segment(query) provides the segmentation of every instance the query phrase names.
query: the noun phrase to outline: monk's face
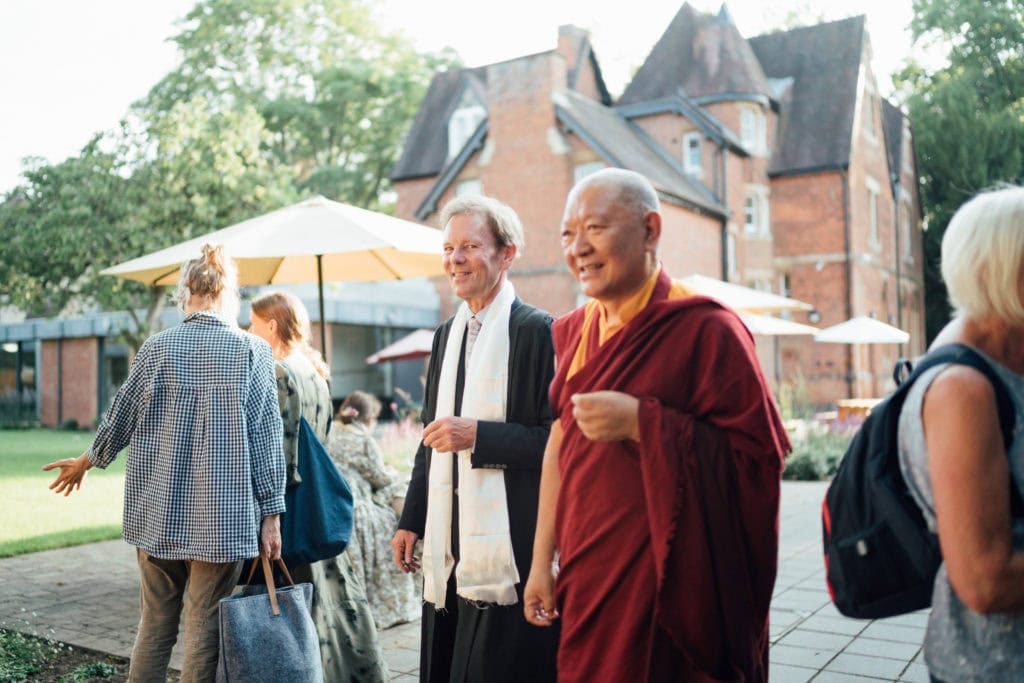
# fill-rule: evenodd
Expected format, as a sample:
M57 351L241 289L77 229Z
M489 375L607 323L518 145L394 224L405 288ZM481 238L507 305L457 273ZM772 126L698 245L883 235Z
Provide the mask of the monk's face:
M443 266L455 294L466 302L475 314L493 300L501 286L504 274L510 266L517 250L514 246L500 247L485 217L473 214L460 214L452 217L445 226L443 233Z
M658 214L651 212L644 216L619 201L619 189L614 185L596 183L581 188L567 207L563 220L561 242L567 265L580 284L582 293L607 305L613 305L627 298L641 288L653 271L656 261L654 256L660 229L650 230L647 221L660 221Z

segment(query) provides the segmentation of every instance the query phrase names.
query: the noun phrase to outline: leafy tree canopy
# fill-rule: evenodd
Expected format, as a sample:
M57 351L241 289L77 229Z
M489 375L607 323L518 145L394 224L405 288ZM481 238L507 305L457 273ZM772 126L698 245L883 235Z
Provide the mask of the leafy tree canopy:
M897 86L907 94L906 104L912 122L921 188L921 199L927 227L924 237L927 335L930 341L950 318L948 296L940 274L941 239L953 214L967 199L999 182L1024 182L1024 3L1020 0L914 0L913 32L916 45L949 46L946 66L930 72L912 61L895 79Z

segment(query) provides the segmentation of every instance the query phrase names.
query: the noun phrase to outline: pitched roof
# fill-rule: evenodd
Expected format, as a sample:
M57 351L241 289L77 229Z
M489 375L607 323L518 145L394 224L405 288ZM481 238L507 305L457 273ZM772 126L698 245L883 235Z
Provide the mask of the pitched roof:
M682 92L693 98L699 98L737 94L769 96L769 90L764 71L747 41L743 39L724 6L717 16L698 12L688 3L684 3L620 98L620 104L628 104L672 96Z
M719 203L707 188L684 172L678 162L666 153L637 127L613 110L570 90L564 95L555 95L556 115L568 131L579 136L610 165L636 171L646 176L663 197L670 201L721 217L728 215L728 209Z
M435 74L412 123L400 156L391 173L391 180L403 180L436 175L445 165L448 159L448 122L465 88L470 87L481 94L486 82L486 67L472 69L461 69L439 72Z
M769 175L785 175L822 169L844 167L849 164L851 138L865 28L865 17L860 16L832 22L754 37L748 41L769 79L793 79L788 92L788 106L781 106L777 141L768 168Z

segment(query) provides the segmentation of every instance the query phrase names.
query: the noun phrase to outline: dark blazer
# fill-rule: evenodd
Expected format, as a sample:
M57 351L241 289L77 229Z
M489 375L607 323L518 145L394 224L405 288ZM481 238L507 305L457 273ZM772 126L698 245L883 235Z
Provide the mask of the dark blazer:
M548 390L554 371L554 352L550 329L552 316L516 299L512 306L509 320L510 347L506 423L479 421L476 445L471 457L472 467L500 468L504 470L512 545L521 581L517 588L520 595L531 565L543 454L552 421ZM428 478L431 450L421 442L417 451L399 528L412 531L422 538L426 521ZM438 385L448 336L453 320L449 319L435 331L428 371L422 417L423 425L429 424L435 417Z

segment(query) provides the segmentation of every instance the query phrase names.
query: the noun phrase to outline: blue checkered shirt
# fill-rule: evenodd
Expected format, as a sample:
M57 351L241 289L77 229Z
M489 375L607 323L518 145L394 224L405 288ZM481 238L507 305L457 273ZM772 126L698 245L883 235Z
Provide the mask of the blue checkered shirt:
M190 315L183 323L152 336L140 347L127 377L101 423L87 458L96 466L107 467L122 449L128 446L123 527L124 539L156 558L226 562L257 556L260 519L284 511L285 470L282 449L282 430L272 352L267 343L206 311Z

